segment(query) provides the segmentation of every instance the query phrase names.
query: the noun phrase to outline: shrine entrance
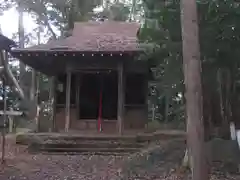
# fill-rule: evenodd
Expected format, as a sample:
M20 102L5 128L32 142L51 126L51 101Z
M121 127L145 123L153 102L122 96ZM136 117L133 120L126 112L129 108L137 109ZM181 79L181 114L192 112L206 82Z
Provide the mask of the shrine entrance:
M108 71L106 72L87 73L83 73L79 76L81 76L80 81L79 110L79 119L86 120L97 120L99 117L105 120L117 120L117 107L118 85L117 72L115 71Z

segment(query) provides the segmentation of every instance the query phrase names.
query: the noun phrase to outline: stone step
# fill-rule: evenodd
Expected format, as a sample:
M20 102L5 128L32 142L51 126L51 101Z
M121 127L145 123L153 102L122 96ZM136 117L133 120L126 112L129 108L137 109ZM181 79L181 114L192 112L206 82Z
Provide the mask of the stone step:
M116 142L114 141L123 142L136 142L136 136L105 136L75 136L72 135L68 136L52 136L48 137L48 140L53 140L51 141L57 140L74 141L78 142L89 141L105 141L110 142L108 141Z
M34 142L63 142L80 143L93 141L108 142L122 142L133 143L137 143L136 138L137 137L131 136L112 136L114 135L107 136L85 135L87 136L79 135L74 135L58 134L52 133L54 134L40 133L27 133L23 134L18 134L16 137L16 143L18 144L22 144L26 145L30 144Z
M64 152L66 153L71 152L86 153L90 154L101 153L129 153L138 152L139 150L139 148L38 148L40 149L35 149L35 151L29 151L32 152Z
M85 143L87 142L81 143L76 143L78 144L71 143L67 142L69 143L52 143L36 144L32 144L38 146L39 146L43 148L120 148L118 147L125 148L140 148L144 147L144 144L140 144L134 143L136 144L126 143L121 143L117 142L113 143L103 142L99 142Z
M58 156L59 154L59 156L66 155L70 156L81 155L94 155L109 156L120 156L120 157L124 156L128 156L132 153L130 152L93 152L95 153L91 152L93 153L85 152L42 152L39 154L48 155L54 155Z
M144 142L135 142L137 141L132 142L119 140L100 140L86 139L82 140L68 139L69 140L63 139L49 139L45 140L39 141L39 143L41 142L43 144L93 144L97 143L102 144L133 144L138 145L136 144L141 144Z
M119 136L121 135L105 134L78 134L56 133L28 133L18 134L16 137L16 143L28 145L34 142L39 142L41 143L49 141L52 142L61 142L68 141L72 143L80 143L93 141L102 142L109 142L130 143L141 143L159 140L176 139L181 138L185 139L186 135L186 133L181 131L155 131L157 132L149 133L144 133L132 135L125 135Z

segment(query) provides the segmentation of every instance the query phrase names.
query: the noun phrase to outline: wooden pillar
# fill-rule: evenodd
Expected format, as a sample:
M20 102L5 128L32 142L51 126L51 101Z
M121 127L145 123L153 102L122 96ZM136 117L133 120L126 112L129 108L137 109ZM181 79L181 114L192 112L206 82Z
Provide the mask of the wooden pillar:
M76 111L77 114L76 115L77 119L80 119L80 73L77 73L76 76L76 105L77 113Z
M65 132L68 132L69 131L70 123L70 105L71 101L70 103L71 91L71 72L69 72L71 71L67 72L66 85L66 104L65 119Z
M56 98L57 83L57 77L55 77L51 80L53 81L52 84L52 105L51 103L52 107L52 131L55 132L56 130L56 100L57 96Z
M121 136L123 132L123 122L124 106L124 94L123 81L124 83L123 76L123 62L119 62L118 67L118 117L117 119L118 123L117 121L118 127L117 125L118 129L118 132Z
M170 98L168 93L167 91L165 98L165 123L168 123L168 118L169 108L169 104Z
M3 112L3 122L2 137L2 150L1 148L2 154L1 158L2 164L4 164L5 160L5 153L6 137L6 128L7 116L6 112L7 114L7 100L6 96L7 98L6 83L6 79L4 78L2 78L3 90L3 97L2 95L4 103Z
M49 80L50 85L49 98L49 107L51 110L49 119L50 123L49 130L47 131L52 132L54 131L55 121L54 123L55 111L55 89L56 91L55 86L55 81L56 77L52 76L54 77L50 77Z
M12 115L11 117L10 113L8 116L9 126L9 133L13 133L14 120ZM13 108L10 108L10 112L13 112L14 111Z

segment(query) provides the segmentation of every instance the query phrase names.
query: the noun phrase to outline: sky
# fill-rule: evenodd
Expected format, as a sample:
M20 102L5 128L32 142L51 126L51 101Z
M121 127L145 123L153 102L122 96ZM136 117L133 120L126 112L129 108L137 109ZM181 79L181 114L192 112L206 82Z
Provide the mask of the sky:
M10 38L12 38L13 33L19 32L18 31L18 13L15 8L13 8L5 12L4 13L1 17L0 15L0 26L2 30L2 34ZM28 13L25 13L24 16L24 24L25 32L28 33L32 31L33 29L37 27L37 26L31 17Z
M18 32L18 13L16 9L17 8L12 8L9 10L4 12L2 16L0 16L0 27L2 31L2 34L8 37L8 38L12 38L12 35L17 32ZM25 34L27 34L33 31L37 26L37 25L34 21L30 14L26 13L24 13L24 24ZM102 7L98 7L100 8L96 8L95 11L102 11Z
M8 38L12 39L13 34L18 32L18 13L15 8L13 8L9 10L4 12L5 13L1 16L0 17L0 26L1 32L3 35L8 37ZM25 13L23 19L24 17L24 23L25 33L29 33L32 32L33 29L37 27L36 23L34 21L28 13ZM15 62L14 62L13 66L18 66L19 64L19 62L17 61Z

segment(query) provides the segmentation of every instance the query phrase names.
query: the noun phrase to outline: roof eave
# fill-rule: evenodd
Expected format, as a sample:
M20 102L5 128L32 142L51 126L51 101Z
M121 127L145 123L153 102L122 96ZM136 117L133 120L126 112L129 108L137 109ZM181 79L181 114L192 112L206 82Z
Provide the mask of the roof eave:
M47 50L41 49L12 49L11 52L15 54L15 53L19 54L17 53L78 53L82 54L83 53L88 54L86 53L103 54L117 54L121 53L125 54L132 53L137 53L145 51L141 49L129 50L122 50L124 51L118 50L64 50L56 49L52 50L46 49Z

